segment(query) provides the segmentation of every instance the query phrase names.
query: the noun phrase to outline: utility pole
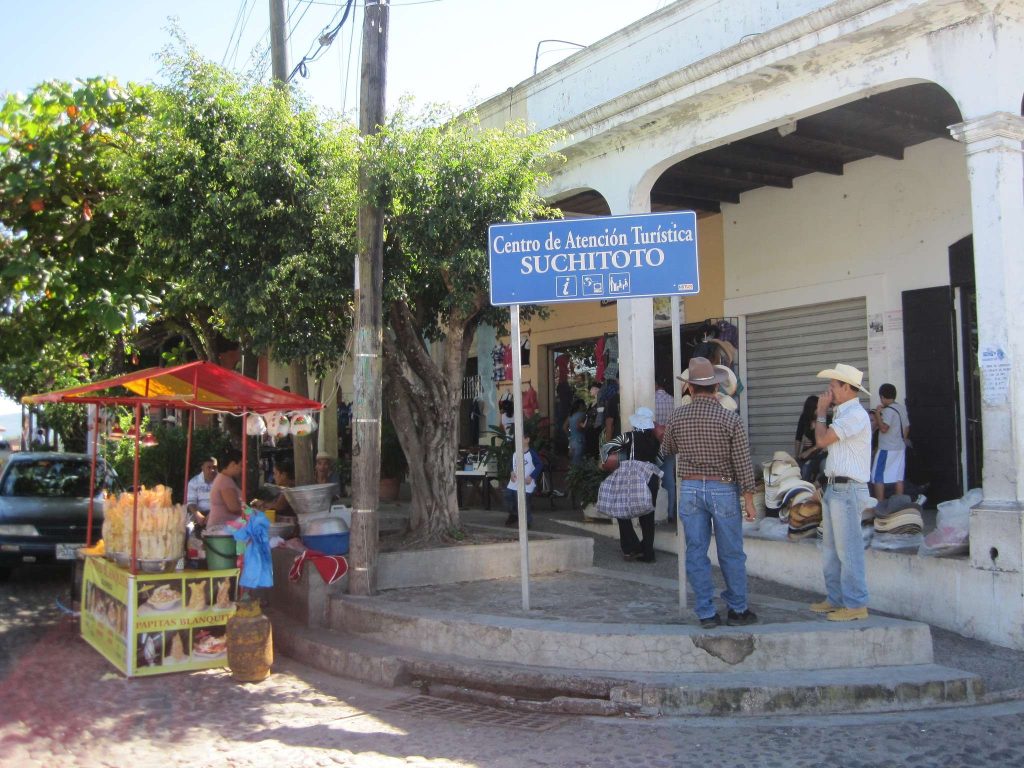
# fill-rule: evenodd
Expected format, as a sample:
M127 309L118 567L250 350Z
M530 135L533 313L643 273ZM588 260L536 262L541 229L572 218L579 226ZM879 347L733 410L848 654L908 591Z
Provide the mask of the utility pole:
M272 64L272 78L281 85L285 84L288 76L288 64L286 42L286 27L285 0L269 0L270 29Z
M286 42L286 25L285 0L269 0L270 30L272 65L272 77L275 84L282 89L286 88L289 69ZM294 476L296 485L306 485L314 482L312 443L312 436L294 436L293 441ZM292 393L308 398L309 392L307 370L303 359L291 361L289 373Z
M350 542L351 570L349 576L349 592L354 595L367 596L376 593L376 559L378 544L378 524L377 511L379 497L382 378L382 338L383 212L377 206L364 203L359 207L358 224L359 251L355 273L355 291L357 310L355 332L354 410L352 473L353 485L353 509ZM374 135L384 120L387 48L389 21L389 0L365 0L364 11L360 95L360 131L362 135ZM367 168L360 167L359 191L364 193L368 186Z

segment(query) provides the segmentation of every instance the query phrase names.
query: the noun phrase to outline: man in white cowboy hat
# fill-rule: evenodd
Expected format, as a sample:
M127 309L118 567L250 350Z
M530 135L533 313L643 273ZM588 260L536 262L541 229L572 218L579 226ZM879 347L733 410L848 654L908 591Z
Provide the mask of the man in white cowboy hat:
M841 363L832 368L818 372L817 377L829 380L828 389L819 396L816 411L815 435L817 448L829 449L824 468L827 482L823 503L822 537L823 571L827 595L824 601L814 603L809 607L814 612L827 614L829 620L842 622L868 618L868 599L861 528L861 511L870 504L867 482L869 477L871 452L871 423L867 412L858 401L859 393L871 394L862 386L863 373L855 367ZM826 415L829 407L833 407L833 421L828 426Z
M755 483L747 436L738 415L722 406L716 396L719 385L728 378L705 358L695 357L690 360L688 370L678 378L685 381L692 401L676 409L669 420L662 443L662 452L676 455L678 510L686 541L686 573L696 595L695 610L703 628L713 628L723 623L713 604L714 590L708 553L713 527L719 562L726 584L723 596L728 608L726 623L732 627L756 623L757 618L747 605L747 579L743 546L742 517L752 522L755 518L753 499Z

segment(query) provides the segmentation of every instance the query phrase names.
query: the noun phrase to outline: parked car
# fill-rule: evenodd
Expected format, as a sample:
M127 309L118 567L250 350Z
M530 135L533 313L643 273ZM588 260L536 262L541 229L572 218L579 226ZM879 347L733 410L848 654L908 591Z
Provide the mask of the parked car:
M47 452L20 452L11 455L0 477L0 578L9 574L11 568L19 564L73 559L77 548L85 544L88 515L91 459L87 454ZM94 506L92 541L100 539L103 515L102 494L103 490L119 490L116 475L101 459L97 464L96 486L97 496Z

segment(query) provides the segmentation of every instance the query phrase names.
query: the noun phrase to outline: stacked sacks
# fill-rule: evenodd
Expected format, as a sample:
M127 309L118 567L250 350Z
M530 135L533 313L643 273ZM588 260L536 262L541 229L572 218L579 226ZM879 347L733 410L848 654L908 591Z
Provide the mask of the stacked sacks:
M779 519L788 523L787 539L798 540L814 536L822 520L822 502L816 486L797 477L787 477L780 485L780 504Z
M780 511L783 507L782 494L782 485L784 481L794 479L800 481L800 469L795 459L785 451L776 451L771 461L762 463L765 493L765 506L769 513L781 515Z

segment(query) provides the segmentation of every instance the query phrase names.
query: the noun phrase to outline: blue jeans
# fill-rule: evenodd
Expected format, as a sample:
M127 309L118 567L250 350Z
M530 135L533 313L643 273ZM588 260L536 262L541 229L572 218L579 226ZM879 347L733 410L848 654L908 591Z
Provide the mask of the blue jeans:
M664 488L667 495L667 508L669 512L669 519L672 519L672 511L677 509L675 467L676 458L675 454L669 454L663 460L659 468L664 472L663 476L661 480L661 486Z
M505 508L509 516L518 517L518 491L513 489L506 488L504 495ZM525 495L525 501L528 525L532 524L532 494L528 492Z
M869 492L865 483L834 484L829 483L826 488L823 502L822 539L822 563L828 603L848 608L859 608L868 604L863 542L861 531L861 515L869 500Z
M730 610L740 614L747 609L747 580L745 564L746 557L743 549L742 516L738 486L733 483L698 480L682 480L679 490L679 516L683 526L686 544L686 573L696 597L695 610L699 619L709 618L717 613L713 603L714 587L708 553L713 527L719 562L727 588L721 594Z

